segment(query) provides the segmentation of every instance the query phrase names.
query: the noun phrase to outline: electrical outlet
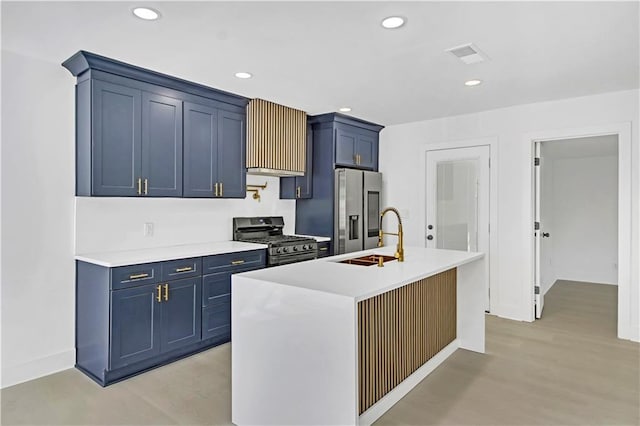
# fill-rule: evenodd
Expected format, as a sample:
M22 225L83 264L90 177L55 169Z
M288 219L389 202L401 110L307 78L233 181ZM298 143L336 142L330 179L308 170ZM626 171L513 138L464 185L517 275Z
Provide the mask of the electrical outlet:
M153 236L154 230L154 224L150 222L146 223L144 223L143 234L145 237L149 237Z

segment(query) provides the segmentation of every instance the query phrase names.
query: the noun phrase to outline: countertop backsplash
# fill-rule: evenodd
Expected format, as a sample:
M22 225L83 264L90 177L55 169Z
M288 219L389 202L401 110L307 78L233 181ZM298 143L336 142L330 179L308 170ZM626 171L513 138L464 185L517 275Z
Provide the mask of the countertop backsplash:
M159 247L216 241L232 240L232 218L240 216L257 216L280 215L284 217L285 224L284 233L293 234L295 230L295 200L279 200L279 177L247 176L247 184L260 185L267 183L267 188L260 191L261 201L254 200L249 192L246 199L219 199L92 197L75 197L75 254ZM153 234L149 236L144 235L146 222L153 225Z

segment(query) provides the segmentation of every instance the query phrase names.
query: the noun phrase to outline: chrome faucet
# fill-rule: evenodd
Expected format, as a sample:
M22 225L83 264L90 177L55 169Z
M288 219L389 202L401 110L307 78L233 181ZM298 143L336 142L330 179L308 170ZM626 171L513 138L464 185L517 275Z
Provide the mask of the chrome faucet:
M383 234L391 235L395 235L398 237L398 241L396 251L394 257L398 259L399 263L404 261L403 236L402 222L398 210L392 207L388 207L380 213L379 234L378 243L378 247L382 247L384 243L383 242ZM398 221L398 233L383 232L382 227L382 223L384 215L390 211L395 213L397 217Z

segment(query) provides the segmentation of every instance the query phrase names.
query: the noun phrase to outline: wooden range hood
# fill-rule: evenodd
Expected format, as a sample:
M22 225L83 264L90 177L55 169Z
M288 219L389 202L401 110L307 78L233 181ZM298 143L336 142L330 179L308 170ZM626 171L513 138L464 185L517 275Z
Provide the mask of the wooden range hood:
M307 114L303 111L287 107L260 99L252 99L247 106L247 173L252 174L276 176L303 176L305 172L306 152Z

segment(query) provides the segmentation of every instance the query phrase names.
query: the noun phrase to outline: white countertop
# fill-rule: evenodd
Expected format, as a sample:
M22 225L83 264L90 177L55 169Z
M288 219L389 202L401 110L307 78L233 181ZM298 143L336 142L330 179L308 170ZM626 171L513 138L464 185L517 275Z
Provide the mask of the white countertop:
M315 239L318 242L324 242L331 241L331 238L327 237L319 236L306 235L298 234L294 234L295 236L311 238Z
M466 263L472 262L484 257L484 253L467 252L416 247L405 247L405 262L387 261L382 268L375 266L362 266L338 263L338 261L374 253L379 254L394 255L396 245L297 263L238 274L247 278L288 286L309 289L353 298L357 300L362 300Z
M155 248L107 252L79 254L75 255L74 259L106 267L114 267L179 259L228 253L254 250L267 248L267 245L261 244L247 243L235 241L224 241L222 242L214 242L171 246Z

